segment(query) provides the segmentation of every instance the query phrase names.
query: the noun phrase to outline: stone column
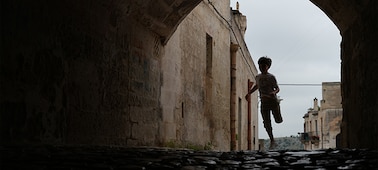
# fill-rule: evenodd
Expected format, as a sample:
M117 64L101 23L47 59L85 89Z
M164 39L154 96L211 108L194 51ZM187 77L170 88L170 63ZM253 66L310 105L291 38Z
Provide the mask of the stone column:
M230 120L231 140L231 150L236 150L236 129L235 125L236 121L236 80L236 52L238 51L239 47L239 45L237 44L231 44L230 48L231 56L231 94L230 99L231 97L230 104Z
M251 120L252 122L251 117L251 95L248 95L247 102L248 100L248 105L247 109L248 115L248 138L247 136L248 144L248 150L251 150L251 138L252 140L251 133L252 133L251 130L251 123L252 125ZM255 82L251 82L249 78L248 81L248 90L247 90L249 94L250 89L253 87L254 83Z

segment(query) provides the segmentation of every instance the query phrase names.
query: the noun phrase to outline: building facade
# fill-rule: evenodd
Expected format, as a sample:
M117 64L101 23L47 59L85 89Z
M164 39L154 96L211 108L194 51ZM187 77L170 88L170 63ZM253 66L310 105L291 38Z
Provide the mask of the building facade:
M182 22L165 46L165 52L162 59L162 85L161 90L162 120L158 125L162 144L171 143L184 146L188 144L207 145L217 150L237 150L258 149L257 94L252 95L250 106L252 110L248 111L248 102L244 97L248 89L248 80L252 81L257 73L249 52L244 41L244 33L246 29L246 17L237 10L230 10L229 1L202 1Z
M308 111L304 116L304 133L301 133L301 140L304 144L304 149L310 150L321 149L334 148L338 147L340 129L342 118L342 110L341 95L340 82L322 82L322 96L323 98L320 102L320 108L316 97L314 100L314 105Z

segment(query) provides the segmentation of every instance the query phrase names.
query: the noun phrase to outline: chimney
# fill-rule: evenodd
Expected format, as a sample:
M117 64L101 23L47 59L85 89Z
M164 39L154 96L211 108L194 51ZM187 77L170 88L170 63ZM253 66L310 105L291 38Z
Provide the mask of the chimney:
M241 13L240 14L239 7L239 2L237 2L236 6L237 6L236 8L238 9L234 10L233 11L233 15L235 16L233 16L239 29L242 33L242 35L244 38L247 27L247 20L246 16Z
M318 103L318 99L316 98L314 98L314 103L313 107L314 111L318 111L319 109Z

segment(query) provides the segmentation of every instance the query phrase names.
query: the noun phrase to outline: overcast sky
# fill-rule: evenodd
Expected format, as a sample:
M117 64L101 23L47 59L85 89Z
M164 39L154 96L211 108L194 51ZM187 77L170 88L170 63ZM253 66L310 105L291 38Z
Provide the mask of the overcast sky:
M245 40L256 66L258 58L265 55L269 57L273 60L272 66L269 72L275 75L279 84L320 84L323 82L340 82L340 47L341 37L338 29L328 17L316 6L308 0L238 0L239 4L239 11L247 17L247 28ZM299 132L303 132L304 115L308 109L312 107L314 98L322 99L321 90L321 86L294 86L280 85L281 92L278 94L283 100L281 103L281 109L284 122L280 124L273 123L273 133L275 137L282 137L295 135ZM259 112L259 139L267 139L268 136L263 126L261 117ZM231 8L236 9L236 0L231 0Z

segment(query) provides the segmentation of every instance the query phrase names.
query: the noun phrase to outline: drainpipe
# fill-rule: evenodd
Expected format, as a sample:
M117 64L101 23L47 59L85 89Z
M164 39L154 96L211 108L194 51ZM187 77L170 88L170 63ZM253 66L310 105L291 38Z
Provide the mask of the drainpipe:
M239 47L239 45L237 44L232 44L232 42L230 47L231 57L231 94L230 99L230 120L231 146L231 150L236 150L236 107L236 53Z
M253 149L251 147L251 139L252 141L251 132L252 134L251 129L252 124L251 121L251 95L248 95L247 102L248 100L248 109L247 107L248 113L248 138L247 136L248 140L247 138L248 142L248 150L249 150ZM248 79L248 93L249 91L252 87L254 83L249 80L251 79Z

